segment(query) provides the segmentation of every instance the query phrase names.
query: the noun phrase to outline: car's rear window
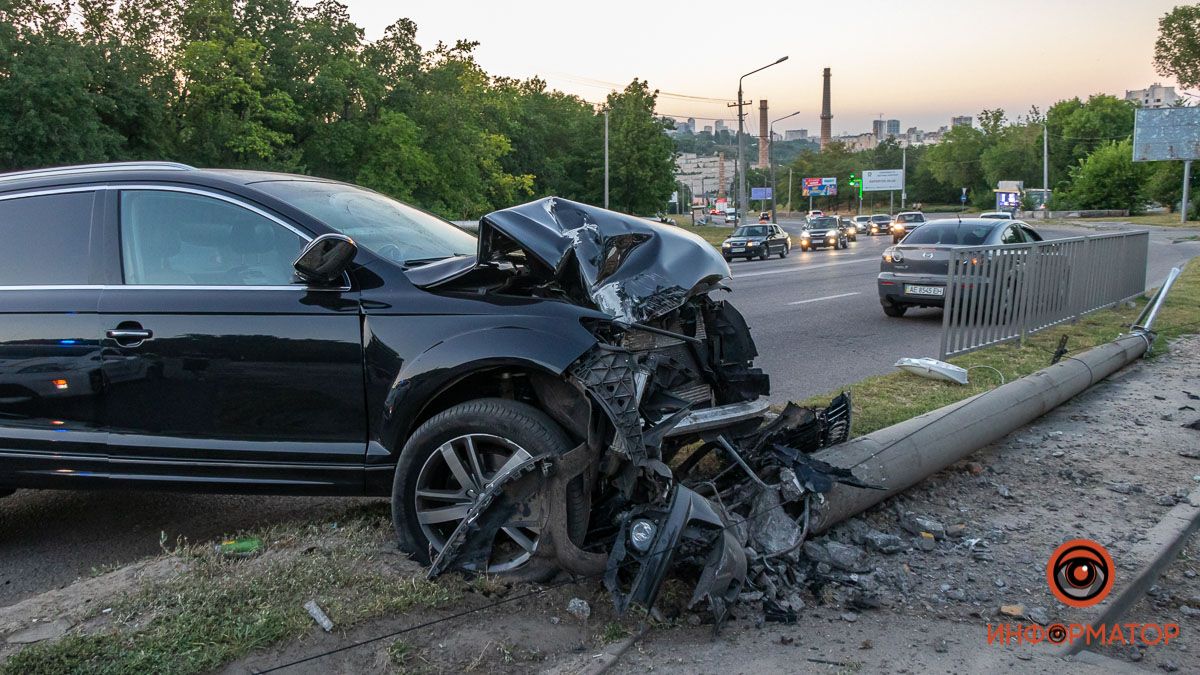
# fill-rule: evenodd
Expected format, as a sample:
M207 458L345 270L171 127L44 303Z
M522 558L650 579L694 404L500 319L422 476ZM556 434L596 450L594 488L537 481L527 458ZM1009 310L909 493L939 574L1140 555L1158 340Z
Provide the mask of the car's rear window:
M950 245L973 246L981 245L985 242L992 227L987 225L971 225L956 223L941 224L933 223L921 227L915 230L904 239L903 244L932 245Z

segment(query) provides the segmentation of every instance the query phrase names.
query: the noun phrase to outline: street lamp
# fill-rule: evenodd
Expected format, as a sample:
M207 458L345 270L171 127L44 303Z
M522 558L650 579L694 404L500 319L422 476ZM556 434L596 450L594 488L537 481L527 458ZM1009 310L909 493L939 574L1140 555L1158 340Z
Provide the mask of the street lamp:
M769 126L768 147L768 155L771 173L772 195L771 199L772 203L771 216L772 223L776 223L776 200L775 193L777 187L775 163L773 157L774 136L773 127L775 123L798 115L802 111L797 111L771 121Z
M737 212L740 216L747 201L747 181L746 176L748 169L745 150L743 84L744 78L787 60L789 56L783 56L776 61L742 75L739 79L737 103L738 113L738 201Z

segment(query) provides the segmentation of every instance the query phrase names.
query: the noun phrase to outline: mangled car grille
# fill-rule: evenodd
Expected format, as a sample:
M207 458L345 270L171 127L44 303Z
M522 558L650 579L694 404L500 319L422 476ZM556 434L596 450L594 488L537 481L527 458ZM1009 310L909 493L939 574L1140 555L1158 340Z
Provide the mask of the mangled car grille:
M521 268L502 288L506 291L564 300L595 309L609 318L586 322L597 342L562 373L562 386L582 399L587 421L573 430L581 444L561 455L536 457L512 475L498 477L464 523L446 541L431 570L478 569L485 554L476 547L514 511L542 514L541 539L534 556L572 574L604 578L619 611L634 605L652 606L669 571L695 576L692 604L707 603L719 625L743 588L795 583L780 561L797 556L807 536L810 501L840 482L862 486L851 474L812 459L812 451L848 439L851 405L845 393L824 410L789 405L769 419L763 415L770 378L752 365L758 353L742 315L718 295L729 276L728 266L712 247L690 233L555 198L493 213L482 220L478 266L492 265L502 257ZM586 511L568 523L566 495L572 489L587 495Z

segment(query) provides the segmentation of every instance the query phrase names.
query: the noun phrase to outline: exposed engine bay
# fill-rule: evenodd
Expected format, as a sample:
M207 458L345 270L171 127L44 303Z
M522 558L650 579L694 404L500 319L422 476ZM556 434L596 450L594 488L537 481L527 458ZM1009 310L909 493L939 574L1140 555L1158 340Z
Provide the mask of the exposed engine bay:
M492 479L439 551L431 551L430 577L451 569L483 569L498 531L514 521L537 522L540 536L530 564L603 579L620 612L634 605L652 608L669 571L696 579L691 604L708 603L718 627L745 588L789 583L783 561L796 559L808 533L810 502L839 482L865 487L849 473L811 459L810 452L848 439L852 410L846 393L821 410L789 404L779 413L768 410L769 377L752 364L758 353L743 316L722 297L731 274L727 264L706 241L683 229L550 197L485 216L480 223L478 256L435 263L412 271L412 282L426 289L557 299L594 310L583 322L597 341L557 378L537 382L541 406L580 441L563 453L531 457Z

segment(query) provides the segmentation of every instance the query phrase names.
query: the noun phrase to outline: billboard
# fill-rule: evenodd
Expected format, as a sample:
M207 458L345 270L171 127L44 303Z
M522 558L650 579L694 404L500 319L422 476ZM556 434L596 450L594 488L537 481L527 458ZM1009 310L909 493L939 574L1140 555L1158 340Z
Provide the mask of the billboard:
M1200 159L1200 107L1182 108L1138 109L1135 114L1135 126L1133 140L1133 161L1190 160Z
M774 191L769 187L751 187L751 193L750 198L753 200L769 200L773 199L772 192Z
M836 177L826 177L824 178L804 178L802 182L802 196L808 197L825 196L837 196L837 181Z
M868 170L863 172L862 177L862 191L883 191L904 190L904 171L901 169L894 169L890 170Z

